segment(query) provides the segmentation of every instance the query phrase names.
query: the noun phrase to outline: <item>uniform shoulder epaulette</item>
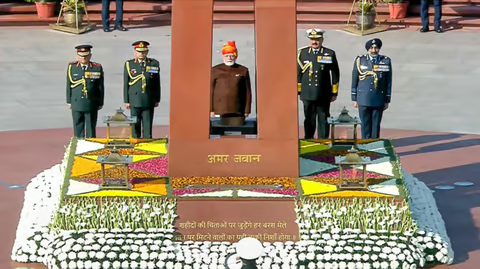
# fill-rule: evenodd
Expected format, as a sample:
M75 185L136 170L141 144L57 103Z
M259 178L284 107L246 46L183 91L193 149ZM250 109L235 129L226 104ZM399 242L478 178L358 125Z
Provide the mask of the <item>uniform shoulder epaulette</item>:
M78 63L78 61L72 61L74 62L70 62L69 65L74 65Z
M100 63L92 62L92 65L96 67L102 67L102 65Z
M304 49L311 47L309 46L305 46L297 49L299 50L297 51L300 51Z
M157 61L158 63L158 60L154 58L149 58L150 61Z

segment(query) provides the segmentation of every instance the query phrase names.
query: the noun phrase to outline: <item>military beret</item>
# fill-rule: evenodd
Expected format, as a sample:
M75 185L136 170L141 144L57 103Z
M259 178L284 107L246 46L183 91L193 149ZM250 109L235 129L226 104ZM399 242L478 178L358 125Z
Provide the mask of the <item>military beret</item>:
M320 29L308 29L306 32L309 39L313 39L322 38L325 31Z
M370 40L366 42L365 47L367 51L374 45L376 45L380 50L382 46L382 41L380 39L376 38L371 40Z
M146 41L136 41L138 42L134 42L132 45L136 51L137 51L141 52L149 50L148 49L148 45L149 47L150 43Z
M79 45L75 47L76 50L78 55L81 56L88 56L91 52L92 45Z

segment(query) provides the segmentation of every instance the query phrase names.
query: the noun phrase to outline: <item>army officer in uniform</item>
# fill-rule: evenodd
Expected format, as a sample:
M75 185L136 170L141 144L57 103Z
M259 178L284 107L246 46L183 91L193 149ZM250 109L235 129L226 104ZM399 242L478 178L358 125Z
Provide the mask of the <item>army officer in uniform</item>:
M124 69L124 101L127 109L131 110L131 116L136 116L137 120L133 129L133 137L138 138L152 138L152 129L154 113L154 108L158 106L161 98L160 69L159 62L155 59L147 57L149 51L148 47L150 44L145 41L138 41L133 44L135 58L130 60L126 61ZM142 133L142 126L143 128L143 136Z
M362 138L367 139L380 138L380 126L384 110L387 109L391 100L392 76L392 67L390 58L379 54L382 44L381 39L372 39L367 42L365 46L368 54L358 56L355 60L352 73L352 77L351 98L353 102L353 106L359 110L359 114L362 125Z
M310 45L299 49L297 60L297 71L298 93L304 105L304 116L305 114L304 127L305 139L313 139L317 123L318 123L317 137L323 139L329 137L329 127L327 119L330 115L330 103L336 100L338 92L340 72L335 52L328 48L322 46L324 31L317 29L311 29L306 31L310 40Z
M80 138L85 138L85 128L87 138L96 138L96 127L98 114L98 110L102 109L104 102L104 73L101 65L90 61L92 55L91 52L92 46L88 45L81 45L74 48L77 50L77 61L69 63L67 73L66 98L67 103L72 112L74 131L74 136Z

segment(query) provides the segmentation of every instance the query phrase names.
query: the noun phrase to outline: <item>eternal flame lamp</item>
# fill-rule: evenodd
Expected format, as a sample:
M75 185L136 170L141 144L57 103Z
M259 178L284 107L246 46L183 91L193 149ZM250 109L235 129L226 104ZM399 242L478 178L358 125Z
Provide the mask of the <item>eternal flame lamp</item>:
M346 156L335 162L339 165L340 177L339 189L366 189L368 186L367 170L366 167L370 163L369 158L363 158L357 154L359 153L353 146L348 152Z
M119 150L115 147L110 150L110 154L105 156L98 156L97 163L101 163L101 180L100 189L129 189L129 170L128 166L134 159L130 156L123 156L119 154ZM116 171L123 171L123 176L122 174L116 175L113 177L107 177L107 174L105 170L105 165L113 166L111 169L117 168Z
M357 147L357 126L362 123L359 118L350 116L347 109L344 107L341 112L337 118L332 117L328 118L328 122L331 127L331 147L352 147L350 146ZM349 136L347 130L336 131L336 126L347 127L344 129L353 129L353 133Z
M105 147L133 147L133 144L131 143L132 137L133 124L137 123L137 117L133 116L126 116L123 112L122 108L119 108L113 116L105 116L104 121L107 126L107 142Z

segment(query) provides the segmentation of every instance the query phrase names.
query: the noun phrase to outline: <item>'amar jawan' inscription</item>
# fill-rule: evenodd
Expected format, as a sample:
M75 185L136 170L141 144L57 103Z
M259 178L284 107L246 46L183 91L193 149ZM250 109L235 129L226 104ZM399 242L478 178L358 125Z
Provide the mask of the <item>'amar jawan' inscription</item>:
M299 240L298 231L298 226L295 222L294 206L293 201L270 201L266 200L252 201L241 201L233 199L229 200L213 200L178 201L177 208L177 214L180 216L176 223L177 234L174 239L178 241L221 241L236 242L245 237L252 237L265 242L278 242L295 241Z
M208 163L228 163L234 161L232 162L239 163L249 163L260 162L260 159L261 155L233 155L233 159L230 155L208 155L207 158Z

